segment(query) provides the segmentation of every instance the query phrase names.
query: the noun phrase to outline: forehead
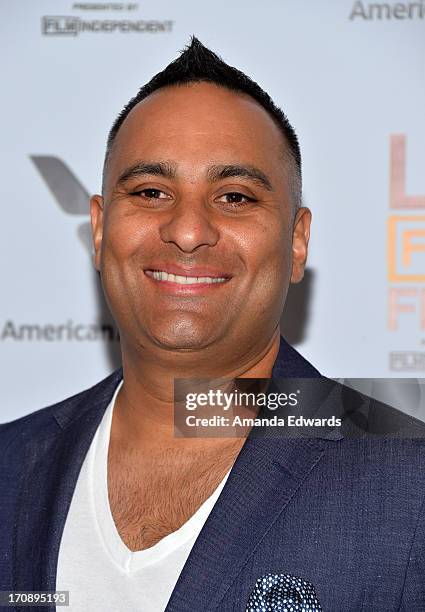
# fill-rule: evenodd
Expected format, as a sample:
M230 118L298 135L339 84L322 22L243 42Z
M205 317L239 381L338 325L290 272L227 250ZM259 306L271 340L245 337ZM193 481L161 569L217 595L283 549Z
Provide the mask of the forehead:
M136 105L125 119L118 132L111 152L110 172L119 171L125 165L141 158L153 160L161 159L174 160L178 166L189 165L192 169L213 163L248 163L255 164L270 172L282 172L286 147L282 133L270 115L251 97L231 91L211 83L196 83L163 88L155 92Z

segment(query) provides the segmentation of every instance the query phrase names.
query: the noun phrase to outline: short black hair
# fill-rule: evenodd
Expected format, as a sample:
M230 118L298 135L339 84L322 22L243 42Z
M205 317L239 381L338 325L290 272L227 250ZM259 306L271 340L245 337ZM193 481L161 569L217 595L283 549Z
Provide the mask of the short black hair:
M246 94L258 102L268 113L272 117L282 133L288 149L290 162L292 161L293 169L291 173L292 189L296 207L300 206L301 196L301 154L297 136L292 126L283 111L277 107L271 98L256 82L239 70L226 64L221 58L201 43L196 37L192 36L189 45L183 50L178 58L173 61L163 70L157 74L146 84L142 86L138 92L124 107L115 120L108 135L103 173L104 177L107 164L115 138L122 124L132 109L141 101L160 88L198 82L209 82L235 92Z

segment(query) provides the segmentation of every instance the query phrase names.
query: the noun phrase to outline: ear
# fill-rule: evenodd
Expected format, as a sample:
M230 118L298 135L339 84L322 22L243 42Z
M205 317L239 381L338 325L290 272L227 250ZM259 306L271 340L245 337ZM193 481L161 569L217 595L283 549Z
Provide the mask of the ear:
M92 231L92 235L94 251L94 258L95 268L100 272L101 250L103 231L103 223L104 201L101 195L93 195L90 200L90 210Z
M302 207L297 210L294 222L293 230L292 249L292 266L291 283L297 283L301 281L304 275L304 271L308 252L308 246L310 235L310 228L312 215L310 210L306 207Z

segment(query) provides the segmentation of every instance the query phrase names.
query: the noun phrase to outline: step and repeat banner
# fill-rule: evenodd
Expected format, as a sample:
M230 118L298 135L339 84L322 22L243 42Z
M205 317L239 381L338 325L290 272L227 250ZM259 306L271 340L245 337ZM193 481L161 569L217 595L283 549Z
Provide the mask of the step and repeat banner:
M74 2L67 0L1 0L2 89L1 105L1 297L0 320L1 422L7 421L67 397L97 382L120 364L119 338L103 300L98 276L93 267L88 212L88 195L100 191L102 165L107 133L118 112L145 82L177 56L193 34L202 42L258 82L285 111L299 135L303 157L304 203L314 212L308 269L304 281L291 289L281 324L285 337L324 373L332 377L425 377L425 2L373 3L349 0L264 0L217 0L205 4L194 0L123 2Z

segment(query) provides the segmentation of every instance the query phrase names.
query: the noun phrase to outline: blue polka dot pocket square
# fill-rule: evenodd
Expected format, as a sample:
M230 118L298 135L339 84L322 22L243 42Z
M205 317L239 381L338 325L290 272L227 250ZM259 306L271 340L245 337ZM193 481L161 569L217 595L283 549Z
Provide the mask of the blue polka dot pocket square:
M246 612L322 612L313 584L299 577L288 574L266 574L258 579L255 584L254 588L249 597L246 608Z

